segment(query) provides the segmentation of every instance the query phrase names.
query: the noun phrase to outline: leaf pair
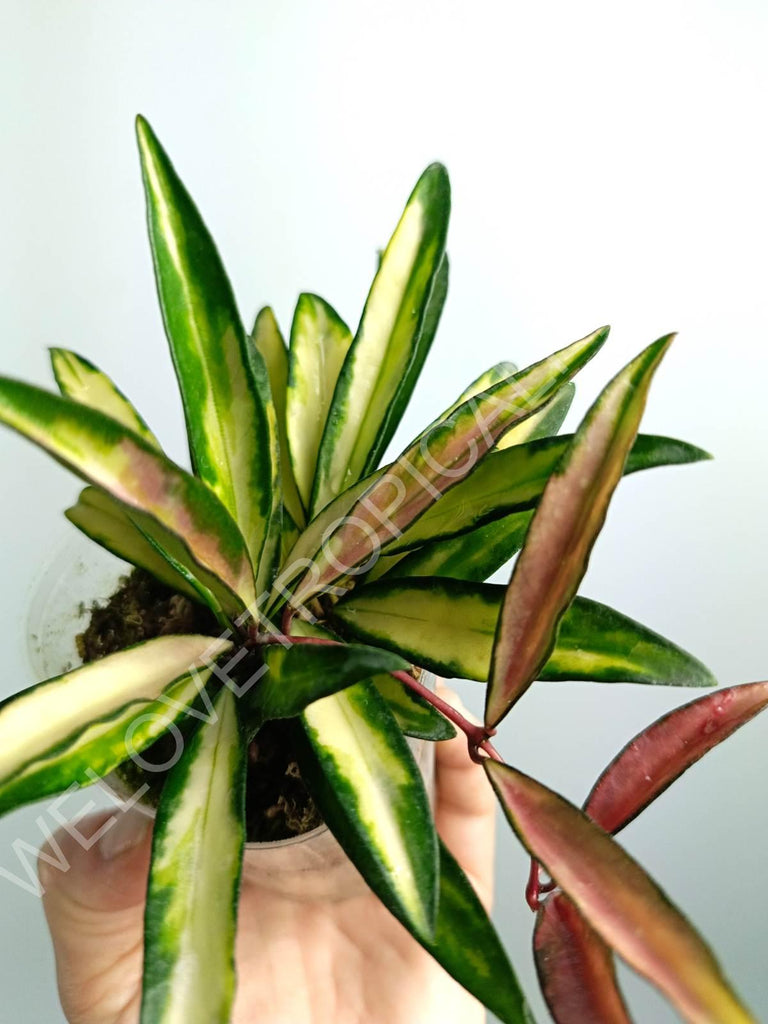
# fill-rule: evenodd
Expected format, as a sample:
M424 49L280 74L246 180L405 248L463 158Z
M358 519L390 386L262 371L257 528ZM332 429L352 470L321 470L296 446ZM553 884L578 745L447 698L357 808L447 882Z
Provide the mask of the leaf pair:
M557 1024L576 1024L585 1019L618 1023L628 1019L616 982L610 948L657 985L689 1021L749 1021L753 1019L731 990L707 946L637 864L607 837L606 832L615 835L706 753L768 706L768 682L759 682L725 689L698 699L662 717L631 740L602 773L580 812L539 784L508 767L488 762L487 770L513 826L532 855L543 864L560 888L545 898L539 911L534 939L537 967L546 998Z
M650 978L690 1021L752 1021L752 1017L732 991L708 947L640 867L583 813L536 781L509 766L490 759L484 765L514 831L584 917L586 925L559 893L550 898L541 913L535 943L545 993L559 1021L595 1020L624 1021L627 1015L617 989L606 944L644 975ZM564 458L548 481L506 591L497 626L486 705L486 726L495 727L541 671L556 645L560 623L566 630L568 609L587 566L589 555L635 438L652 376L671 339L667 337L652 345L612 381L589 412ZM712 743L700 735L717 722L712 710L724 707L718 693L684 709L687 728L657 722L646 741L634 741L600 780L585 807L596 809L598 824L620 827ZM743 697L753 715L767 700L762 688ZM741 724L745 715L736 713L722 734ZM692 726L699 739L686 750L686 735Z

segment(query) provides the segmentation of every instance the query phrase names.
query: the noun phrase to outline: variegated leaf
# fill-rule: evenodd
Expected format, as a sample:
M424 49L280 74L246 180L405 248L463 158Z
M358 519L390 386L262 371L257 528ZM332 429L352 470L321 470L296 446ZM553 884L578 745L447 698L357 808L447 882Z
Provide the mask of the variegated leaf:
M380 464L410 401L435 337L447 296L449 280L449 260L446 252L441 261L434 279L414 348L413 357L402 378L393 399L389 405L383 422L370 451L366 464L366 472L371 472Z
M596 826L585 814L536 781L509 766L489 759L483 764L511 825L530 855L540 862L603 940L631 966L657 986L690 1024L756 1024L755 1019L735 994L708 946L647 874L613 839Z
M288 352L274 314L270 307L265 307L257 314L250 339L265 362L277 421L283 500L292 522L297 528L306 525L306 514L298 492L288 449L288 440L286 426L286 413L288 370ZM286 532L285 520L282 531Z
M184 541L198 563L222 580L249 607L255 602L253 573L242 535L224 507L206 486L176 465L135 434L100 412L27 384L0 377L0 420L46 450L85 480L100 487L128 506L147 513Z
M518 367L511 361L501 361L482 373L469 385L463 390L459 397L426 427L418 437L422 437L430 435L434 428L447 419L461 406L471 399L481 394L499 382L512 377L518 372Z
M277 718L289 718L297 716L315 701L381 673L409 670L409 663L395 654L369 646L354 644L350 645L298 645L288 646L272 645L265 648L264 657L268 670L255 689L251 708L257 719L262 722Z
M441 741L450 739L457 734L454 726L435 709L430 703L399 680L390 675L379 675L371 679L379 693L384 699L403 733L407 736L428 741Z
M701 757L768 706L768 682L757 682L719 690L676 709L659 719L632 739L604 771L594 786L584 806L585 812L605 830L615 834L631 821Z
M161 637L112 655L25 690L0 704L0 813L65 790L71 785L87 786L101 778L130 757L141 752L185 714L186 708L196 702L209 676L216 658L231 648L231 643L202 636L186 635Z
M572 434L559 437L548 437L514 446L502 451L489 453L469 476L446 493L400 536L387 545L388 555L409 550L440 539L451 538L483 524L532 506L538 501L550 477L573 441ZM712 458L707 452L685 442L663 437L639 435L624 465L624 475L666 465L692 463Z
M437 540L413 551L390 557L382 556L368 578L372 579L380 568L380 575L388 578L419 577L446 577L469 581L482 582L507 563L522 547L533 513L526 511L511 514L452 538Z
M490 729L498 724L537 676L554 647L557 628L584 575L593 544L603 524L612 494L622 475L627 457L635 440L651 380L673 337L668 335L651 345L612 380L588 413L561 462L548 481L510 580L498 625L486 702L485 721Z
M245 745L238 722L234 695L224 687L214 703L215 722L203 724L194 735L164 784L155 824L145 917L144 961L141 1024L228 1024L235 990L234 949L242 859L245 840Z
M137 118L137 132L147 204L149 231L162 312L182 395L193 464L197 474L212 489L236 521L244 537L257 577L267 574L274 554L269 537L274 533L274 482L279 472L274 464L279 456L269 421L271 409L266 369L258 352L247 340L237 309L232 289L214 243L194 203L148 123L141 117Z
M180 537L160 524L156 519L124 504L109 494L94 487L87 487L81 493L76 504L65 511L65 516L87 536L115 555L136 566L143 568L167 586L195 600L202 600L216 615L221 611L231 618L237 618L244 610L243 602L219 578L196 561Z
M305 509L310 503L321 440L341 368L352 343L352 333L332 307L317 295L303 293L298 300L291 329L286 408L286 426L291 463L300 496Z
M454 578L387 578L356 589L333 606L332 618L344 635L398 652L417 664L439 674L482 681L488 678L491 666L493 643L505 591L504 586L465 582ZM590 680L606 682L633 682L683 686L715 686L714 678L701 662L652 631L602 604L577 597L563 618L557 642L538 677L545 680Z
M161 446L143 419L130 402L106 375L89 361L69 350L51 347L50 354L54 376L62 394L112 417L128 429L138 434L148 443L160 451Z
M317 461L317 472L311 506L312 517L334 498L376 467L370 457L377 443L417 352L436 276L443 258L450 206L450 191L447 173L441 165L433 164L424 172L412 192L399 223L385 251L367 299L357 334L346 358L330 408Z
M538 912L533 941L534 956L541 989L555 1024L632 1024L618 985L612 951L584 919L573 903L564 893L557 890L545 898Z
M296 587L292 603L298 607L328 588L347 573L362 572L371 566L388 545L432 506L440 496L472 473L493 444L512 426L534 412L592 357L607 337L607 329L602 329L510 378L500 382L461 406L433 429L430 436L423 435L381 475L377 476L351 509L349 515L331 533L315 561Z
M301 767L324 819L373 891L416 935L429 942L434 936L438 881L438 848L428 800L419 769L386 703L371 682L358 684L310 705L301 716L310 749Z
M426 940L418 935L414 936L446 971L505 1024L532 1024L532 1017L516 976L493 925L466 875L444 844L439 842L439 897L434 939Z

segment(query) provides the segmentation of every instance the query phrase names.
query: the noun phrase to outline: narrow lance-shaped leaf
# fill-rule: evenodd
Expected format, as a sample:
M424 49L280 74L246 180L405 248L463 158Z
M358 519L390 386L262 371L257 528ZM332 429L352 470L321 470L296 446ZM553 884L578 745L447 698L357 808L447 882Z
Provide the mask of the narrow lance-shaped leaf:
M286 425L286 412L288 369L288 352L273 311L270 307L265 307L257 314L250 339L262 357L266 366L277 422L280 453L280 466L283 501L293 523L300 528L306 524L306 516L297 488L289 453Z
M604 522L610 500L621 475L638 429L653 374L671 342L672 335L653 343L612 380L587 414L561 464L548 481L510 580L498 626L486 703L485 721L489 728L497 725L537 676L554 647L558 625L585 573L591 549Z
M309 507L321 440L339 374L352 342L351 331L331 306L317 295L303 293L298 300L291 329L286 406L286 427L290 457L297 486L304 508Z
M489 678L494 638L505 591L504 586L430 577L384 580L358 588L335 604L332 614L338 629L350 637L399 652L410 660L439 674L482 681ZM561 679L651 683L670 685L705 686L716 684L710 672L696 659L657 634L604 605L578 596L563 617L557 641L547 663L539 670L539 678L552 681Z
M409 748L383 698L372 683L366 681L312 703L301 716L309 747L302 761L302 771L326 823L372 889L387 907L408 924L410 931L426 940L433 939L437 900L438 858L437 839L422 778Z
M635 736L603 772L593 788L584 806L585 812L605 830L615 834L631 821L673 782L704 755L768 706L768 682L757 682L719 690L672 711Z
M221 609L231 618L237 618L244 610L244 604L219 577L202 566L192 555L188 547L179 536L160 524L156 519L124 504L98 488L88 486L81 493L76 504L64 512L67 519L87 536L117 556L134 565L144 569L170 588L195 600L199 600L206 591L210 596L202 600L217 615Z
M148 513L184 541L197 561L217 576L249 606L255 601L253 574L242 536L224 507L207 487L111 418L73 401L8 378L0 378L0 420L46 450L85 480L100 487L127 505Z
M406 671L411 667L404 659L392 653L372 647L357 644L341 645L294 645L287 647L272 645L265 648L264 657L268 670L255 689L251 707L261 722L271 719L296 717L313 702L383 672Z
M368 567L391 542L430 508L442 494L458 484L475 469L493 444L512 426L534 412L591 358L604 342L608 331L604 328L485 391L462 405L433 429L430 436L421 435L382 476L377 476L326 541L315 562L294 591L294 605L299 606L359 566Z
M264 551L273 515L273 484L277 451L270 439L265 366L246 338L232 290L214 243L194 203L148 123L141 117L137 118L137 132L147 204L148 224L161 307L182 396L194 470L215 493L239 525L256 571L271 554Z
M450 209L450 190L446 168L434 163L422 174L409 199L399 223L385 251L367 299L361 321L338 380L319 451L311 512L312 517L335 497L376 467L369 459L416 354L435 279L443 257Z
M144 966L140 1024L228 1024L235 990L234 950L240 880L245 837L245 745L239 728L235 696L224 687L214 703L215 721L201 725L165 782L156 818L145 915Z
M161 637L112 655L25 690L0 704L0 814L67 789L71 785L88 786L146 747L184 715L186 708L197 700L217 658L232 646L226 642L199 635Z
M50 354L54 376L62 394L112 417L128 429L138 434L148 443L160 451L161 446L143 419L130 402L106 375L89 361L71 351L59 348L50 348Z
M416 341L412 359L401 379L397 390L388 408L383 422L368 456L366 464L366 473L378 467L400 423L412 396L435 337L447 296L449 280L449 258L445 252L435 276Z
M555 891L546 897L539 909L534 933L533 946L537 972L542 991L555 1024L631 1024L631 1020L618 987L612 951L584 919L570 899L563 892Z
M477 526L530 507L538 501L549 479L573 441L573 436L566 435L561 437L549 437L517 445L502 451L490 452L470 475L446 493L399 537L386 546L389 554L410 550L436 540L456 536ZM667 465L692 463L711 458L707 452L685 442L663 437L640 435L636 439L624 467L624 475Z
M512 827L530 854L537 859L596 931L627 963L657 986L690 1024L756 1024L754 1019L730 987L708 946L641 867L610 837L564 799L531 778L506 765L488 759L484 766Z

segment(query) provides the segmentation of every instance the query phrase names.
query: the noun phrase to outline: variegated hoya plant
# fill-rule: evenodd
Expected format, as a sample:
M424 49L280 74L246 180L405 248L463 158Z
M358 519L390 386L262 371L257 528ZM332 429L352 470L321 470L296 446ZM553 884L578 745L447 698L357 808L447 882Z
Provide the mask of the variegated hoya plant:
M214 613L218 635L166 635L120 651L23 691L0 706L0 812L103 778L203 705L176 764L168 772L157 807L145 924L142 1024L222 1024L229 1019L235 983L233 949L245 828L247 749L260 728L273 719L293 719L303 740L302 773L325 820L367 883L423 947L506 1024L531 1020L512 967L473 888L436 833L424 784L405 736L438 742L462 730L533 864L526 897L536 914L534 953L544 996L558 1023L629 1021L614 971L614 953L653 982L689 1022L745 1022L753 1020L693 927L612 837L696 760L768 704L768 682L718 690L669 714L635 738L607 768L580 810L502 759L491 738L534 680L586 680L708 687L715 680L697 659L618 612L576 594L615 487L624 473L708 458L686 442L637 433L649 386L672 338L653 342L607 385L574 435L556 437L574 395L571 380L607 340L604 327L522 371L502 362L482 374L390 464L380 467L432 344L448 288L446 241L450 201L447 171L436 163L421 175L379 263L356 333L317 295L300 295L286 347L271 309L260 311L250 336L244 331L227 277L208 230L147 122L138 119L138 136L157 286L186 416L192 473L171 461L137 411L100 370L71 351L52 350L59 395L10 378L0 378L0 420L51 453L88 485L66 515L86 536ZM472 724L422 683L421 670L487 682L484 725ZM483 582L517 554L508 587Z

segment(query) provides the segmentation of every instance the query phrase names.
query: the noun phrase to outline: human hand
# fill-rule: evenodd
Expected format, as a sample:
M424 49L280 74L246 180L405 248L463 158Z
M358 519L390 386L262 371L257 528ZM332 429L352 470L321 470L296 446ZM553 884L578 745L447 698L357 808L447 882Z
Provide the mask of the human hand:
M441 969L369 891L342 901L298 902L262 888L244 871L237 941L238 990L231 1024L440 1024L483 1024L484 1009ZM40 861L45 910L53 940L61 1002L69 1024L138 1024L140 1009L144 905L151 844L151 820L131 810L87 850L66 830L55 837L70 868L64 872ZM490 906L493 874L495 800L482 768L469 759L463 735L436 745L436 823L440 835L471 880L486 907ZM79 834L93 837L111 814L106 813L77 824ZM456 694L443 690L442 696L458 705Z

